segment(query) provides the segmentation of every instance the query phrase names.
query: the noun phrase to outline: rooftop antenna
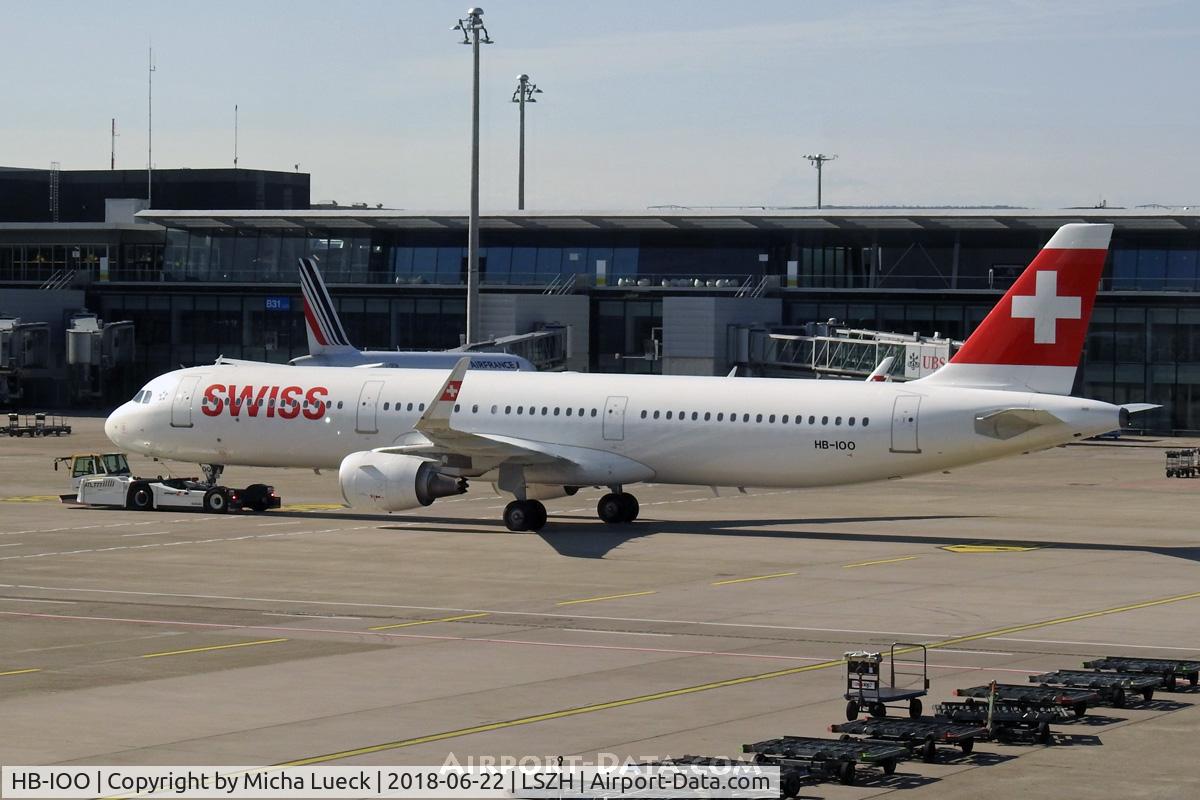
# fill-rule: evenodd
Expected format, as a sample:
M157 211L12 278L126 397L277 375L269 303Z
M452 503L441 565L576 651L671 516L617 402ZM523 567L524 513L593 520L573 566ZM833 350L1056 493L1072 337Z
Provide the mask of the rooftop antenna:
M829 155L819 153L814 155L810 154L802 157L811 162L813 166L817 169L818 178L817 193L817 203L816 207L819 211L822 207L822 174L824 163L838 159L837 154Z
M233 164L235 171L238 166L238 105L235 103L234 114L234 155Z
M51 216L51 221L55 223L59 222L60 214L60 162L56 161L52 161L50 165L49 184L49 208Z
M147 167L147 179L148 183L147 190L148 194L147 201L147 206L153 208L152 191L152 84L153 74L156 70L153 57L152 44L149 49L148 68L148 144Z

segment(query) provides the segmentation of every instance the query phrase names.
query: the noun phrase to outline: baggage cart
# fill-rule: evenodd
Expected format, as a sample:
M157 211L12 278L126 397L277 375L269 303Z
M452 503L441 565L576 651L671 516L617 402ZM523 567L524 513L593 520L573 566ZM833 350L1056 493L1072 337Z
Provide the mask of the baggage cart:
M1051 744L1053 740L1050 724L1067 722L1073 719L1073 712L1061 706L1034 709L1000 701L993 704L989 714L988 704L969 697L966 701L947 701L936 705L934 711L938 718L965 724L990 725L989 738L1005 743L1027 739L1042 744Z
M1093 690L1106 702L1117 708L1125 708L1130 694L1140 694L1147 703L1153 698L1154 690L1162 685L1162 677L1156 676L1083 671L1081 670L1059 670L1052 672L1030 676L1028 681L1045 686L1080 688Z
M1166 478L1193 478L1200 475L1200 457L1198 457L1198 450L1194 448L1189 449L1171 450L1166 451Z
M743 745L742 752L754 754L755 763L780 766L781 768L802 767L824 780L836 780L845 785L854 785L857 765L879 768L886 775L893 775L898 763L908 758L909 752L906 747L883 742L861 742L812 737L785 736L779 738Z
M1096 705L1103 700L1094 690L1064 687L1032 686L1009 684L994 684L996 700L1025 708L1040 709L1057 706L1069 708L1077 718L1085 715L1089 706ZM986 701L992 692L992 687L983 685L964 689L957 689L954 696L976 698Z
M849 740L851 735L867 739L899 743L908 748L911 753L919 753L923 760L930 763L936 760L939 745L958 747L964 755L972 753L975 740L988 739L988 728L972 723L962 723L935 717L921 717L914 719L877 719L857 720L830 725L830 731L843 734L843 740Z
M846 717L848 721L857 719L860 711L866 710L872 717L881 718L886 717L888 704L906 703L908 716L912 718L920 718L923 708L921 698L927 695L929 687L927 656L927 648L924 644L894 642L888 654L889 670L888 686L883 683L883 654L878 652L855 651L843 654L846 664ZM897 657L919 652L920 661L897 661Z
M1082 663L1084 668L1100 671L1134 674L1156 675L1162 678L1164 687L1169 691L1176 691L1180 679L1186 679L1193 687L1200 683L1200 661L1171 659L1108 656Z

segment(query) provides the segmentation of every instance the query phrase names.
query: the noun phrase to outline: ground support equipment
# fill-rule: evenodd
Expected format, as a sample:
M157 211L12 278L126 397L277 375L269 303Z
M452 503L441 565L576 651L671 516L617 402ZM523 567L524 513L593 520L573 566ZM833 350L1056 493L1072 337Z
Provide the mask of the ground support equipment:
M837 781L845 785L854 785L857 765L877 767L886 775L893 774L898 763L909 758L908 748L890 743L849 741L811 737L786 736L779 738L743 745L743 752L755 754L755 763L779 766L783 769L797 767L805 768L820 779Z
M831 725L829 731L843 734L842 739L849 739L851 735L863 737L868 740L884 741L903 745L914 755L918 754L926 762L931 763L937 760L938 745L959 748L964 755L972 752L976 740L986 740L988 736L987 728L976 724L961 723L934 717L921 717L914 719L879 719L857 720Z
M1144 658L1109 656L1082 663L1084 668L1100 671L1133 674L1156 675L1162 678L1164 687L1169 691L1175 691L1180 680L1185 679L1194 687L1200 684L1200 661L1194 661L1171 659Z
M1106 703L1118 708L1125 708L1130 694L1140 694L1145 703L1153 699L1154 690L1163 684L1162 677L1155 676L1081 671L1083 670L1059 670L1029 677L1030 682L1046 686L1079 688L1094 690Z
M1053 736L1050 725L1068 722L1074 718L1073 712L1065 707L1055 706L1034 709L1003 701L994 703L991 710L989 738L1006 744L1026 739L1041 744L1052 744ZM972 698L962 702L948 701L935 705L936 717L957 723L970 724L989 725L989 711L987 702Z
M955 696L977 698L986 701L994 688L997 701L1014 704L1019 707L1036 709L1058 706L1070 708L1078 718L1085 715L1089 706L1099 704L1102 700L1101 696L1093 690L1062 687L1034 686L1007 684L995 684L991 686L985 685L955 690Z
M922 644L894 642L889 652L889 685L883 685L882 665L883 653L859 651L845 653L846 671L846 686L844 697L846 701L846 718L851 721L857 719L860 711L866 711L874 718L886 717L888 704L906 703L909 718L920 718L923 708L921 698L927 695L929 687L927 668L927 647ZM897 670L897 657L919 651L921 662L899 662L920 668L920 672ZM919 686L901 685L906 677L911 681L919 680Z

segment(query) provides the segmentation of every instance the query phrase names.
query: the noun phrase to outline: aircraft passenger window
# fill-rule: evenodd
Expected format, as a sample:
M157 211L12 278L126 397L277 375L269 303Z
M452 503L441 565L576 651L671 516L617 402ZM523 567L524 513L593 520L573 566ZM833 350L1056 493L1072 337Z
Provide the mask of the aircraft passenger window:
M695 421L698 419L698 412L692 412L691 417L692 420Z
M829 420L828 416L823 416L821 420L821 424L824 425L828 425L828 420Z
M862 425L863 427L867 427L869 423L869 418L867 417L863 417L862 420Z
M548 407L543 406L541 412L543 416L547 415L548 413Z
M704 421L709 421L711 418L711 412L705 412L704 417Z
M836 426L840 426L842 422L842 417L839 416L835 418L835 424Z
M566 416L572 416L573 414L573 410L575 410L571 407L566 407L565 412ZM643 416L644 418L645 414L643 411Z
M757 414L756 417L756 423L761 423L763 420L763 415L761 414Z
M560 414L560 407L555 407L553 411L553 415L555 416L559 416Z
M491 408L491 414L495 415L496 414L498 410L498 406L494 404Z
M386 411L390 410L390 403L385 401L384 406L384 411Z
M516 413L519 415L523 414L523 406L518 405L520 406L517 406Z
M422 412L425 410L425 403L421 402L418 406L418 410ZM340 409L341 405L339 402L339 407Z
M723 412L719 412L717 415L717 421L719 422L723 421L724 417L724 416Z
M815 424L815 420L816 420L815 416L810 415L808 419L808 423L811 425Z
M660 411L656 409L653 413L653 419L659 419L660 415Z
M640 416L641 419L646 419L647 417L647 412L646 410L642 410Z
M748 423L750 419L750 415L748 413L744 413L742 421L745 423Z
M512 405L506 405L505 408L504 412L506 415L511 413L512 409Z
M589 414L593 417L596 417L598 412L596 408L592 408L591 410L591 414Z
M458 412L460 411L460 405L456 403L453 408L453 411L457 413Z
M414 403L410 402L407 405L407 411L412 411L413 409L413 404Z
M343 401L338 401L337 404L337 409L339 409L339 410L343 408Z
M669 420L672 419L673 413L672 411L668 410L665 415L665 418Z
M782 416L781 421L782 424L787 424L789 420L789 415L784 415Z
M472 413L478 413L479 408L478 404L474 404L472 407Z
M848 425L850 426L854 426L855 424L855 417L849 417L848 420Z
M798 424L796 425L802 424L803 420L803 415L796 415L794 419L795 424Z
M683 421L686 417L686 412L682 411L681 410L678 414L678 418Z
M776 418L774 414L773 414L769 416L768 421L770 423L774 423Z

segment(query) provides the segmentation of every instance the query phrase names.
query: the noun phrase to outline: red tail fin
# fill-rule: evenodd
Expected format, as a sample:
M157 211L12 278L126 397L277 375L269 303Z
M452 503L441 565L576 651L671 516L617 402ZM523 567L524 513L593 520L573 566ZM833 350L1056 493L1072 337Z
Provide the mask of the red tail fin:
M1074 380L1113 228L1111 224L1069 224L1062 226L946 366L924 381L929 383L1069 394Z

